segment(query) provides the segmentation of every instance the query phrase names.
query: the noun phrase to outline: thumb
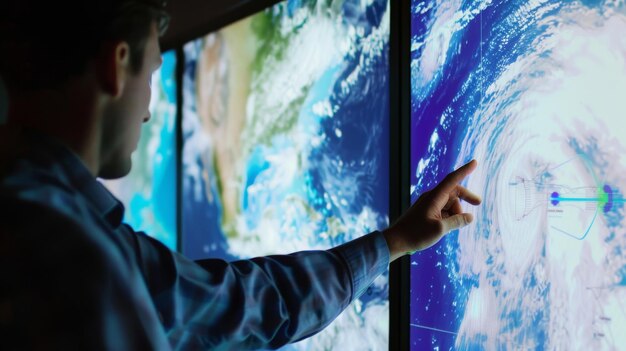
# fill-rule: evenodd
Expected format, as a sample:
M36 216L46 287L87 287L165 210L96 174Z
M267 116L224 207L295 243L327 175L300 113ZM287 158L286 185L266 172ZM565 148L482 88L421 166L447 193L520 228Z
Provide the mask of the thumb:
M452 231L460 228L465 226L469 224L473 221L473 215L469 213L460 213L462 214L457 214L441 220L443 225L444 235Z

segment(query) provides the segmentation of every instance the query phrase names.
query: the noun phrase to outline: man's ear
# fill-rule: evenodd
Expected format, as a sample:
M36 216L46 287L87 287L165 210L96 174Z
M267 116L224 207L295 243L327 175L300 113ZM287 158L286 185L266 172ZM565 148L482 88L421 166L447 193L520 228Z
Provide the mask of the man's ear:
M128 75L130 67L130 49L128 43L124 41L108 42L103 44L99 62L100 69L98 71L99 78L103 90L114 98L118 98L122 95Z

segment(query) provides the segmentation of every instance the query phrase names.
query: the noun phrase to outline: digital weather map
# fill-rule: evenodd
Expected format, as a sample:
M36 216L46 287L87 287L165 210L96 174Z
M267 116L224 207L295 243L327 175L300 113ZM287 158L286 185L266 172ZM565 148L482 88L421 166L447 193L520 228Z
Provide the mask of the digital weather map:
M159 240L172 250L177 250L176 221L176 136L175 130L176 108L176 55L173 50L162 54L162 67L154 73L152 79L152 89L150 105L151 119L142 126L141 135L137 149L132 155L132 168L130 173L125 177L118 180L101 181L124 205L125 209L124 221L132 226L135 230L139 230Z
M330 248L388 225L389 199L389 2L385 0L361 1L285 1L185 45L185 69L183 85L183 253L192 259L215 258L233 260L273 254L286 254L302 250ZM316 336L283 348L287 350L383 350L388 348L388 276L383 274L363 296L352 304L331 324Z
M482 196L483 204L477 207L465 206L476 218L469 227L448 235L436 246L411 257L410 341L412 350L623 350L626 344L626 231L624 217L626 178L626 6L623 1L412 1L411 73L412 83L411 191L413 200L452 170L474 157L480 166L463 184Z

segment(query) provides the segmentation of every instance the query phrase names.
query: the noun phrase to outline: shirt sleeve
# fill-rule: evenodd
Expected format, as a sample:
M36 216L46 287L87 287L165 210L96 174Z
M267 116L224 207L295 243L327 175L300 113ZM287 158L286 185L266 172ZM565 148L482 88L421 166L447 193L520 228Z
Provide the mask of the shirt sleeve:
M327 251L303 251L288 255L277 255L230 262L215 259L192 261L179 254L170 251L157 241L142 234L137 235L137 247L145 277L171 344L177 349L208 349L235 350L267 348L271 349L306 338L318 332L334 320L352 301L360 296L375 279L386 270L389 264L389 251L382 233L375 232Z

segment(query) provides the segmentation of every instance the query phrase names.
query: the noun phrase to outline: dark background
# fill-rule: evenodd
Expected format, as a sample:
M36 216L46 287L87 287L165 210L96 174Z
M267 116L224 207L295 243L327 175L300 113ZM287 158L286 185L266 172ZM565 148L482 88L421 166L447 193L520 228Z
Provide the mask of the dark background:
M166 9L171 16L171 20L169 28L161 39L161 46L163 52L174 48L178 45L206 34L222 27L246 16L261 10L279 2L279 0L169 0Z

